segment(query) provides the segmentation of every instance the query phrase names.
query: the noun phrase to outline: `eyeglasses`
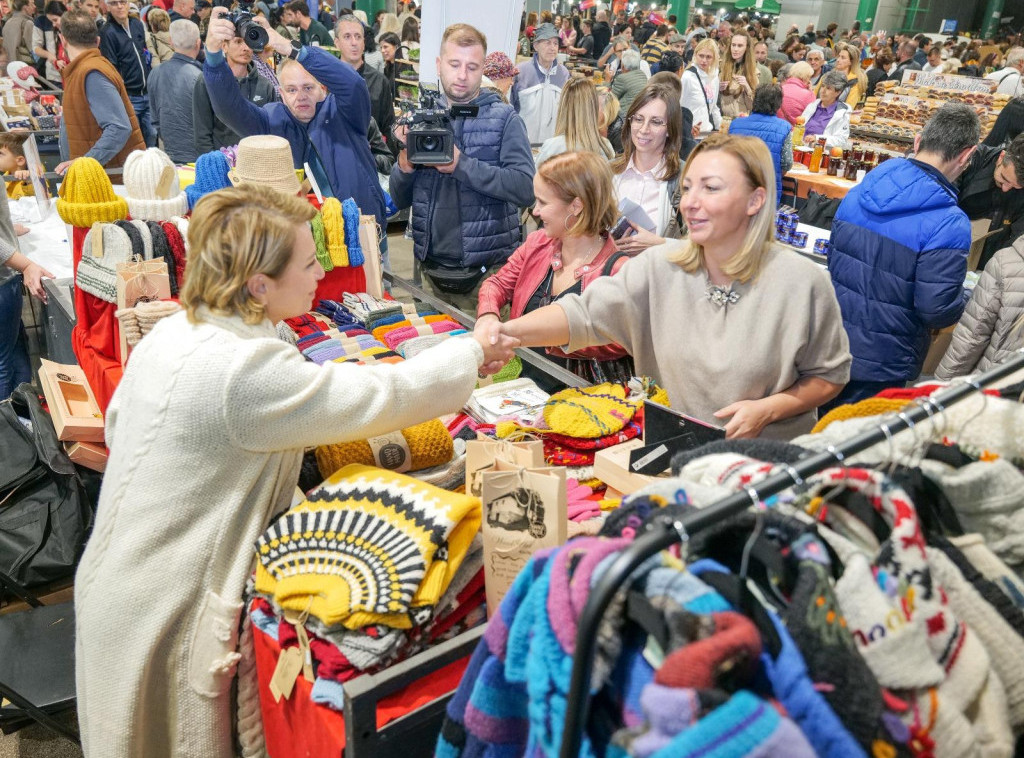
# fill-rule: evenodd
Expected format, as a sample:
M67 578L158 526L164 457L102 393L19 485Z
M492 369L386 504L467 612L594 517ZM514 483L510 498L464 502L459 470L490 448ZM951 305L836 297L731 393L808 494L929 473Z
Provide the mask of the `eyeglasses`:
M290 86L284 86L280 88L282 93L289 96L294 96L300 92L307 95L315 93L316 85L304 85L300 87Z
M638 114L630 117L630 122L633 128L638 130L643 128L645 122L652 130L659 130L667 126L667 122L660 118L656 118L646 119L642 116Z

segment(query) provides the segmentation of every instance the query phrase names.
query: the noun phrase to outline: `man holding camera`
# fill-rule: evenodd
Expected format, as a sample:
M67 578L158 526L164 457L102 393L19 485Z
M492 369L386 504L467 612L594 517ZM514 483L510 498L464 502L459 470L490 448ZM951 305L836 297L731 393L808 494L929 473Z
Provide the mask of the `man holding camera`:
M454 24L445 30L436 64L443 92L438 108L459 107L451 121L454 160L440 165L415 165L410 160L410 140L414 154L427 145L417 144L415 124L411 133L406 125L395 128L396 137L408 146L400 151L389 180L393 202L400 208L412 206L414 253L434 291L444 300L469 313L475 313L477 292L484 277L501 266L521 242L519 208L533 204L533 177L535 169L526 129L521 117L492 90L480 91L487 42L483 34L468 24ZM476 116L458 115L476 111Z
M284 137L290 142L295 168L307 167L325 196L355 199L362 213L375 216L382 228L386 228L386 211L373 157L367 139L370 117L370 101L365 81L353 68L325 51L291 42L274 30L263 17L254 19L268 34L267 45L285 58L277 69L282 102L271 103L261 108L245 99L224 55L225 46L239 35L231 21L224 18L225 9L215 7L206 38L207 53L203 73L210 99L217 116L240 135L272 134Z

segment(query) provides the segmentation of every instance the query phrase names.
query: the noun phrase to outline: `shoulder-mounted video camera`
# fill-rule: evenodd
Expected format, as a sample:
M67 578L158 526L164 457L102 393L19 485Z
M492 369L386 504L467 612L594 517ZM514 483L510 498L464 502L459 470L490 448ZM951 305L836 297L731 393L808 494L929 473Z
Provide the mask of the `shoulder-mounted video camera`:
M269 36L266 30L254 21L254 15L252 11L252 2L239 2L237 11L227 13L222 17L234 23L236 37L242 38L246 45L256 53L262 52L265 48L269 41ZM215 0L215 6L230 9L233 0Z
M419 107L404 114L396 123L408 126L406 145L409 163L424 165L443 165L454 161L454 131L451 118L477 117L480 107L472 105L455 105L448 109L438 106L440 91L420 84Z

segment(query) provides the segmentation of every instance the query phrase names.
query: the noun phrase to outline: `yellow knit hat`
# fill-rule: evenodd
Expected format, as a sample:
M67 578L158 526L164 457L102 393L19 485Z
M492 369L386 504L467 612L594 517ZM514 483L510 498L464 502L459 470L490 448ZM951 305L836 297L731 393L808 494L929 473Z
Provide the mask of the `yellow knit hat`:
M544 418L551 431L571 437L586 439L601 437L617 432L626 426L636 413L638 406L635 402L626 400L626 390L621 384L605 383L587 388L569 388L551 396L544 408Z
M411 470L415 471L448 463L454 457L454 445L446 427L438 418L401 430L411 455ZM318 465L321 475L326 478L349 464L377 465L370 445L365 439L351 442L331 444L318 447L315 452Z
M72 163L59 188L57 204L58 213L65 222L76 227L90 228L95 223L110 223L128 218L128 206L125 199L117 196L114 192L112 184L99 162L92 158L82 157Z
M812 429L812 433L819 433L834 422L895 412L900 410L910 402L905 399L894 399L871 397L856 403L842 405L833 409L820 419Z
M329 256L334 265L346 267L350 265L347 247L345 243L345 229L341 202L336 198L332 197L325 199L321 208L321 213Z

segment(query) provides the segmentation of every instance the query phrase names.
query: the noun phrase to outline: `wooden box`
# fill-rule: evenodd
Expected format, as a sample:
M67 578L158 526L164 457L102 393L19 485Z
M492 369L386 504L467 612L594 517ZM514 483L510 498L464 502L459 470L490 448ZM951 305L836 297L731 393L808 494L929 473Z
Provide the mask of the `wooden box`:
M59 364L42 358L39 373L40 382L58 438L63 441L104 442L104 422L103 415L81 368L77 365Z

